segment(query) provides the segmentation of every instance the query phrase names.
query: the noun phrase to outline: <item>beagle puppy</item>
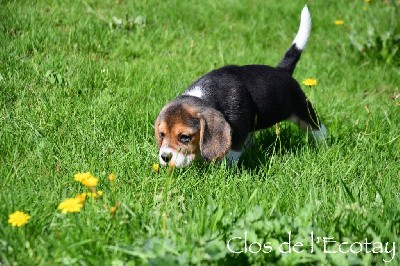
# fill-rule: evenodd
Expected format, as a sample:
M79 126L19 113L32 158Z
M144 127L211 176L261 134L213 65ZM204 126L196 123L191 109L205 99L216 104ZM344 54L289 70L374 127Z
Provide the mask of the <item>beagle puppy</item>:
M185 167L195 160L204 160L208 161L219 160L225 157L232 162L237 161L249 143L252 132L267 128L283 120L290 120L309 132L318 140L326 138L326 129L317 116L311 104L292 75L296 65L307 42L311 29L311 18L307 5L302 9L300 25L298 32L291 46L286 52L282 60L275 68L264 65L226 66L209 72L190 85L186 91L162 108L155 122L155 136L157 141L160 164L176 167Z

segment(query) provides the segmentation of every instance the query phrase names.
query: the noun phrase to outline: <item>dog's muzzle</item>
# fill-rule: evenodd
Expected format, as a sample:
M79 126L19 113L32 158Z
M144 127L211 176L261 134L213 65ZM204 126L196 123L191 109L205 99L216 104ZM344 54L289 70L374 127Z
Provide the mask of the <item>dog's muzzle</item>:
M194 158L194 155L180 153L169 147L161 147L159 151L159 158L160 164L165 166L168 165L178 167L176 168L184 167L188 166Z

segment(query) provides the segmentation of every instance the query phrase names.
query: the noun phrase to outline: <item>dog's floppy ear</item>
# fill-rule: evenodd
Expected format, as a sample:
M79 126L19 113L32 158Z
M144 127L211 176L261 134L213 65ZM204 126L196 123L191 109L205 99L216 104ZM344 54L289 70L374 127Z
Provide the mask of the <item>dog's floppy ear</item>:
M159 130L160 120L160 116L158 116L155 122L154 128L155 130L155 135L158 147L158 149L160 149L162 142L162 140L160 136Z
M206 160L217 160L222 158L227 153L231 146L231 130L230 126L220 112L212 108L208 108L200 113L200 146L201 156Z

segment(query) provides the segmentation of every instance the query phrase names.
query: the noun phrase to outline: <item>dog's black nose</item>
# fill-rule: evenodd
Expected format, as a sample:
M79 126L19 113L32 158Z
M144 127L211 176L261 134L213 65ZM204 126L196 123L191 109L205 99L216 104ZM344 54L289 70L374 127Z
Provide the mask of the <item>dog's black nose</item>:
M163 161L167 163L171 160L172 156L172 154L170 153L162 153L164 154L160 154L162 155L160 156Z

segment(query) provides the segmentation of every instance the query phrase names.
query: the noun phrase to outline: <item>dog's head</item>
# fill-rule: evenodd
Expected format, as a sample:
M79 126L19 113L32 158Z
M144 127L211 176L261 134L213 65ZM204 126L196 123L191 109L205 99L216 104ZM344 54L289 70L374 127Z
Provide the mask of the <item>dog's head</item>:
M194 160L217 160L223 158L230 148L231 144L231 128L221 113L214 108L206 107L200 104L195 100L188 98L178 98L164 107L158 116L155 123L155 136L157 140L159 160L162 165L166 165L178 167L183 167L187 166Z

